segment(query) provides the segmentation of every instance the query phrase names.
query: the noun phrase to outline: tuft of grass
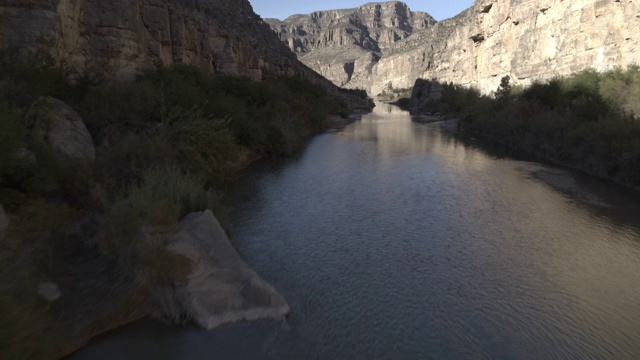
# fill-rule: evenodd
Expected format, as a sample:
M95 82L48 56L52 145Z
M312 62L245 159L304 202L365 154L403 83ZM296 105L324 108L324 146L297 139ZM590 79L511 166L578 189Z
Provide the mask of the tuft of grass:
M202 179L184 172L178 166L166 166L145 171L139 184L134 185L118 198L110 211L105 215L98 233L98 240L103 253L116 259L124 272L137 274L145 285L158 277L174 277L183 273L182 261L166 249L176 229L180 218L192 212L219 208L219 196L215 192L204 190ZM167 263L166 259L174 259Z

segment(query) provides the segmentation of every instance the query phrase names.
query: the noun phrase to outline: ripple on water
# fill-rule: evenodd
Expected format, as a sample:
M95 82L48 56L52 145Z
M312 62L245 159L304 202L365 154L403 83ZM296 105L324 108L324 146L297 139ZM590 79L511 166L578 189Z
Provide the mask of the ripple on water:
M496 158L476 146L464 144L444 133L438 124L415 124L407 113L387 106L340 131L315 137L301 157L267 170L254 169L234 191L237 205L232 215L234 242L249 264L280 290L294 310L286 324L274 322L232 326L206 334L195 330L176 331L170 338L183 350L172 358L343 359L606 359L640 359L640 241L639 220L627 214L640 212L637 203L620 205L620 200L573 179L570 174L533 163ZM92 346L116 356L125 350L106 341ZM148 330L134 333L141 342L167 341Z

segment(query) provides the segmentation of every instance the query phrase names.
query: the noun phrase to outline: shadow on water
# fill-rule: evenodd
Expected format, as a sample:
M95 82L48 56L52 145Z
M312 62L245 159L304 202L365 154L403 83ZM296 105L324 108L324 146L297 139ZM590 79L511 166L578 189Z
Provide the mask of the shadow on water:
M249 168L231 192L233 241L247 262L286 297L293 311L287 322L268 321L230 325L209 333L192 327L172 329L147 320L119 330L92 343L71 359L130 359L137 358L176 359L371 359L475 359L508 358L568 359L603 358L628 359L640 358L640 229L640 202L620 191L592 179L517 156L493 146L452 136L438 123L418 124L405 112L388 104L379 104L374 111L340 131L316 136L296 159L258 162Z

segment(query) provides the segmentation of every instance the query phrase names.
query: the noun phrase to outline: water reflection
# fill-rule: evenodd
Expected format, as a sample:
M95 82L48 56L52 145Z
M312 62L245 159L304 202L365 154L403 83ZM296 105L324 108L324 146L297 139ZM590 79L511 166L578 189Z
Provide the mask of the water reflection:
M237 185L233 221L234 242L248 263L283 293L294 311L285 326L281 323L242 324L209 333L197 330L132 330L105 340L77 355L76 359L88 359L97 354L104 359L117 359L131 350L122 345L122 338L134 339L137 352L153 359L169 352L176 358L322 359L373 358L441 359L445 358L640 359L640 220L627 215L640 213L638 203L621 203L618 197L594 190L568 173L531 162L499 159L476 147L469 146L444 133L438 124L415 124L407 113L389 105L379 105L374 112L340 132L317 136L300 158L269 170L256 170ZM171 343L172 351L154 349L153 342Z

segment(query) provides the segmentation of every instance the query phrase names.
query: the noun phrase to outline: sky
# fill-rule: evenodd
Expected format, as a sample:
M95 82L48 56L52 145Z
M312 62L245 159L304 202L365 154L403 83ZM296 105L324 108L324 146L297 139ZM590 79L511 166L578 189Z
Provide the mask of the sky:
M315 11L351 8L355 8L368 2L374 2L370 0L323 0L319 1L283 0L249 0L253 7L254 11L263 18L277 18L282 20L291 15L298 14L308 14ZM405 0L404 1L412 11L423 11L428 13L439 21L455 16L472 5L473 0Z

